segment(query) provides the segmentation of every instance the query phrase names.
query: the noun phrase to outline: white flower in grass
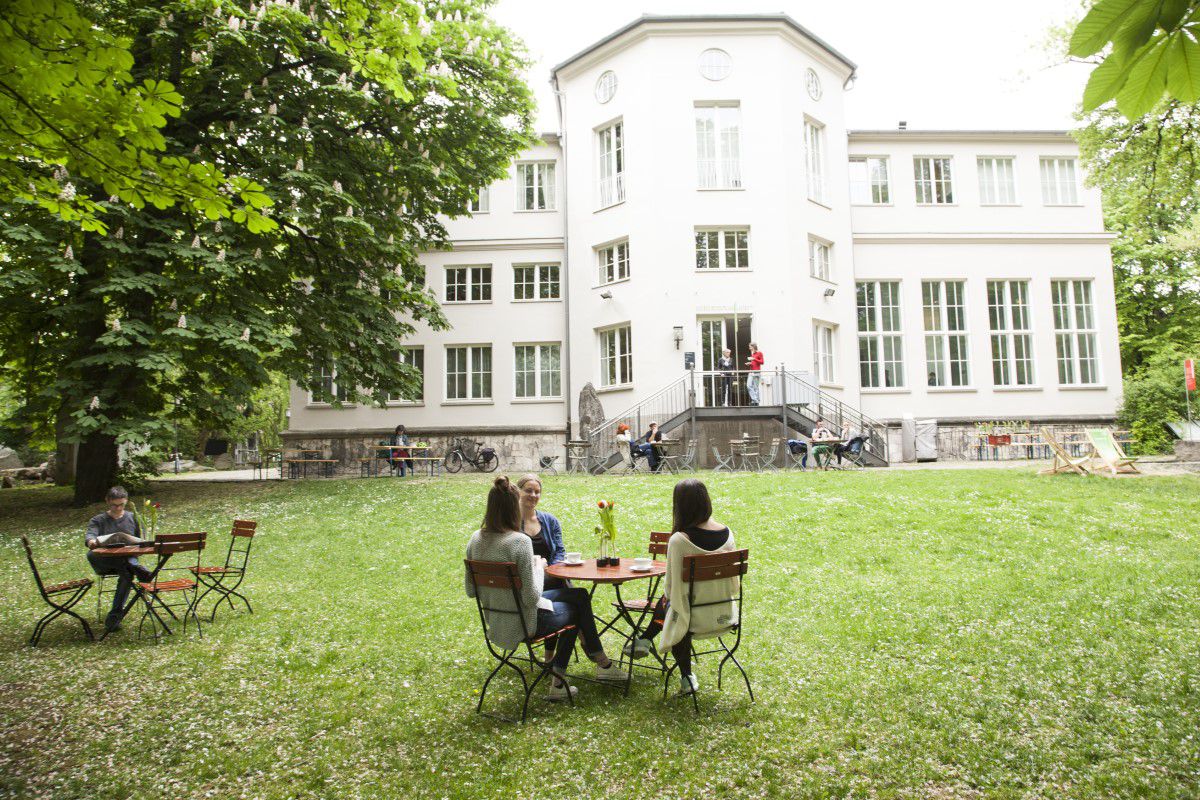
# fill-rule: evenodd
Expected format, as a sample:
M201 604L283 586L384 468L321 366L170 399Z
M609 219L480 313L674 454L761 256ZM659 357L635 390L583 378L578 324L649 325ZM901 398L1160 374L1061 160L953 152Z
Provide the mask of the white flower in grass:
M347 74L344 72L340 74L340 75L337 81L338 86L343 87L347 87Z
M434 17L435 21L440 23L444 21L443 13L440 7L436 12Z
M190 246L194 249L198 249L201 245L200 238L197 233L194 237Z
M98 396L93 396L89 404L89 410L95 411L99 409L101 404Z
M394 244L394 235L390 233L386 242L390 245Z
M418 23L418 32L424 37L430 36L432 32L432 24L426 19L420 19Z
M439 45L435 50L431 60L440 61L443 57L441 49Z
M64 252L64 258L67 260L73 260L74 258L73 248L69 243Z
M186 329L187 326L186 315L181 313L178 319L177 323L177 327L181 329Z
M245 327L240 337L240 341L245 342L249 342L250 338L250 327Z
M190 59L192 63L197 64L201 63L203 60L203 54L199 51L193 51L190 55Z
M309 127L308 117L306 115L302 117L301 124L301 128L307 130Z
M167 29L167 21L166 17L161 17L159 21L159 29Z
M237 16L231 15L228 22L229 28L236 33L239 29L241 21Z
M69 176L68 170L63 166L59 165L54 171L53 176L56 181L61 183L66 180Z
M229 120L227 128L230 133L235 132L236 128L235 122L233 120Z
M62 188L59 195L60 199L68 203L76 197L76 189L72 183L68 182Z
M200 146L198 143L193 149L193 154L198 155L200 154Z
M345 214L345 216L349 217L353 217L354 213L353 205L348 205Z

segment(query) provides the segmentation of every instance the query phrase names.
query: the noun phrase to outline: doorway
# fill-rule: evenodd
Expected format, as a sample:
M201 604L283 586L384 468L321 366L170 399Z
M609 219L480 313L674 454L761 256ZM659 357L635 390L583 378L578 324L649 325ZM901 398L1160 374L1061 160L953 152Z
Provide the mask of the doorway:
M735 313L726 315L703 316L698 318L701 349L700 368L703 373L703 405L708 407L723 406L748 406L748 396L745 390L745 375L738 372L746 370L746 362L749 357L749 345L752 340L752 315ZM734 373L727 379L718 365L724 349L730 349Z

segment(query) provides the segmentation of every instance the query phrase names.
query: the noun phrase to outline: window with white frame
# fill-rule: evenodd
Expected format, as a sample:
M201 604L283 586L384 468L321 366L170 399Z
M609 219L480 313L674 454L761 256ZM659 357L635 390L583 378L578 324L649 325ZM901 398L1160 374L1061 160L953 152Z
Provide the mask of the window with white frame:
M309 404L327 404L333 400L344 401L347 395L346 391L337 384L337 373L335 360L330 359L322 359L315 366L311 381L314 387L309 393Z
M814 361L813 370L820 383L830 384L835 382L834 357L835 326L821 322L813 322L813 355Z
M740 162L740 107L735 104L697 104L695 108L697 151L698 186L702 189L736 189L742 186Z
M969 368L968 337L966 332L965 281L922 281L923 313L927 371L927 384L932 387L960 387L969 385Z
M597 249L597 254L599 273L599 283L602 285L630 278L629 245L627 240L614 243Z
M548 264L544 265L514 265L514 299L519 301L560 299L559 264Z
M485 186L480 188L474 198L470 201L469 210L472 214L486 213L490 213L490 188Z
M473 346L446 346L446 397L447 401L460 400L490 400L492 396L492 347L488 345L477 345Z
M890 196L889 163L887 157L856 156L849 158L850 188L851 204L887 204L891 202Z
M605 387L632 384L633 379L631 326L627 324L599 331L601 386Z
M492 298L492 270L490 266L450 266L445 269L445 302L450 303L481 302L490 302Z
M625 198L625 175L623 137L623 122L617 121L597 131L598 159L598 183L599 204L602 208L623 202Z
M980 201L981 205L1013 205L1017 203L1016 194L1014 160L1012 157L990 157L978 157L977 161Z
M737 270L749 268L748 245L748 229L696 229L695 234L696 266L697 270L715 270L722 269Z
M519 162L516 168L518 196L518 209L525 211L544 211L556 209L555 184L555 164L552 160L544 162Z
M423 346L410 346L399 349L397 357L400 362L409 366L419 373L419 381L417 385L412 391L402 395L389 395L388 403L419 404L424 401L424 381L425 371L424 350Z
M1076 158L1040 158L1040 168L1043 203L1047 205L1074 205L1079 203L1076 170Z
M1093 303L1092 280L1056 280L1051 283L1052 306L1055 330L1058 382L1062 385L1090 385L1099 383L1097 348Z
M814 238L809 238L809 254L810 276L827 281L831 281L831 246L828 242Z
M900 304L900 283L896 281L869 281L856 283L856 296L860 367L860 379L862 388L894 388L904 386L904 377Z
M1035 384L1033 353L1033 341L1029 303L1029 282L1024 280L992 280L987 282L990 336L994 386L1030 386Z
M561 347L559 343L544 343L540 344L515 344L515 397L520 399L553 398L561 398Z
M826 178L825 159L824 126L817 122L806 119L804 123L804 138L808 195L809 199L822 203L826 202Z
M916 200L917 204L933 205L954 203L951 157L928 157L918 156L913 159Z

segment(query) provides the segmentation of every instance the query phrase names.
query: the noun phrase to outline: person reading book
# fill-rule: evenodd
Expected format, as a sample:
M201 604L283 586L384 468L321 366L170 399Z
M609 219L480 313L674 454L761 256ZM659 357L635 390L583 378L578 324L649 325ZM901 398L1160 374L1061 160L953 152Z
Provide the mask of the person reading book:
M104 549L125 545L148 544L141 537L141 526L135 514L127 510L128 493L122 486L113 486L106 495L107 511L93 517L87 525L85 539L88 549L87 558L93 570L99 575L116 575L118 579L111 609L105 620L106 630L111 632L119 628L133 580L150 581L153 575L132 556L104 556Z

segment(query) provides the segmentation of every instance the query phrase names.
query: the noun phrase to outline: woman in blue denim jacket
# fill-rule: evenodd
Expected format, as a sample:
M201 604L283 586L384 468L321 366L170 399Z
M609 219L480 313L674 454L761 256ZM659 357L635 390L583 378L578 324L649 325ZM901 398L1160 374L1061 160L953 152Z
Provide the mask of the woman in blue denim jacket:
M565 550L560 522L551 514L537 509L542 491L541 479L536 475L531 473L523 476L516 483L520 496L522 531L532 539L534 556L542 555L548 566L565 560ZM567 584L561 579L547 576L544 583L544 590L565 588Z

